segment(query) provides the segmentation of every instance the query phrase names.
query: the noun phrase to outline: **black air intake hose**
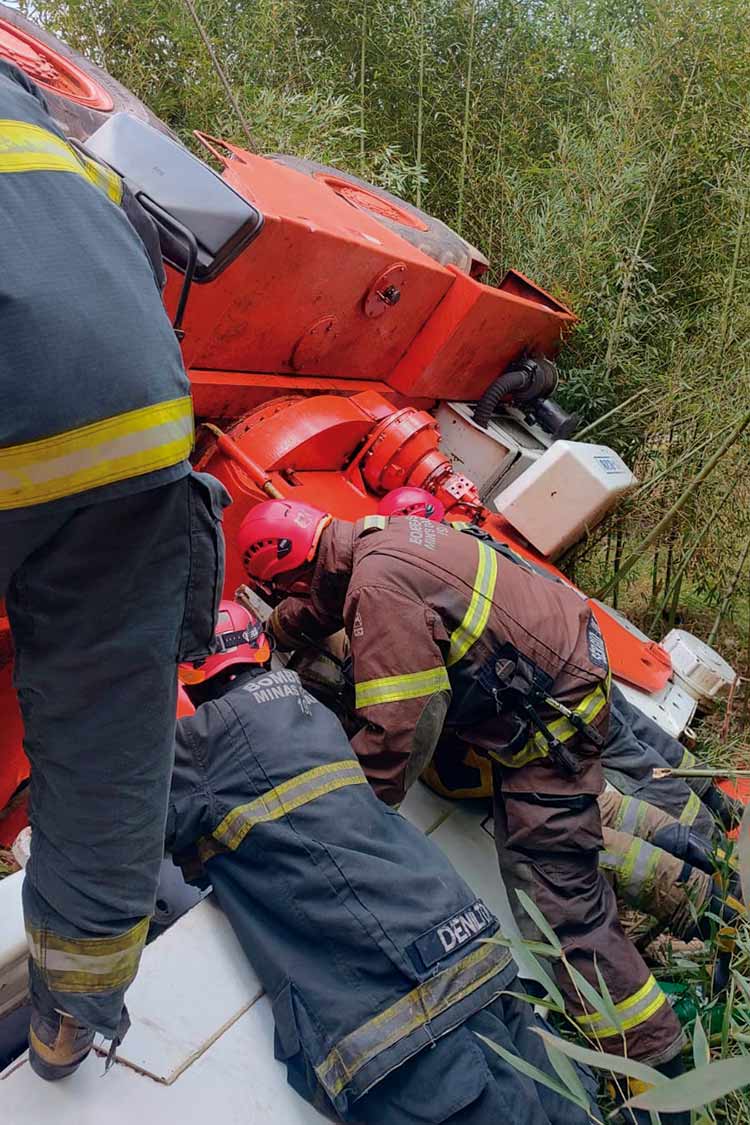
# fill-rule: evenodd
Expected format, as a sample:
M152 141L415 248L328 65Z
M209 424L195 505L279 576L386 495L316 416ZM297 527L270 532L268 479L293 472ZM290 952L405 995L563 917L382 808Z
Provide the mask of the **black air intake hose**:
M515 368L511 368L496 378L485 391L475 407L473 418L477 425L486 429L491 418L501 400L510 394L525 390L532 380L533 374L526 365Z

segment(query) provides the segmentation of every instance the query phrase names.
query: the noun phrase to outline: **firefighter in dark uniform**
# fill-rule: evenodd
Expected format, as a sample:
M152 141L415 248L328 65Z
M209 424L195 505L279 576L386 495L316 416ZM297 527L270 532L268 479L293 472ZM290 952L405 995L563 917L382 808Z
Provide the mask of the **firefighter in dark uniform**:
M191 475L192 405L180 351L161 301L162 270L156 233L118 176L71 147L48 114L42 93L18 69L0 60L0 598L5 597L15 650L15 679L25 724L25 749L32 765L29 814L34 829L23 894L32 994L31 1066L50 1080L68 1075L89 1051L95 1031L116 1042L128 1028L123 993L135 975L153 907L161 856L173 746L177 664L180 657L204 655L212 642L217 582L223 561L220 518L227 494L212 478Z
M679 1072L683 1037L679 1023L652 975L619 924L615 895L598 867L602 835L597 799L605 786L600 755L608 724L609 671L604 641L586 601L577 593L515 565L478 538L424 519L372 516L351 525L301 503L279 500L260 503L242 522L238 543L249 579L270 594L289 594L272 613L270 627L281 649L294 649L344 628L350 644L357 712L362 724L351 743L376 793L394 806L430 760L444 726L489 759L493 771L496 841L501 868L524 935L538 936L512 889L524 889L557 931L569 962L597 988L597 965L617 1007L619 1027L587 1008L563 966L558 961L558 983L580 1028L613 1053L622 1052L672 1073Z
M285 1062L290 1085L328 1117L372 1125L413 1125L433 1122L490 1125L510 1117L535 1125L581 1125L599 1118L590 1097L592 1076L579 1072L590 1093L576 1105L531 1080L511 1063L518 1056L554 1078L541 1040L530 1029L540 1026L529 1005L509 995L522 989L506 946L483 940L498 935L498 922L429 839L375 797L336 717L306 693L294 671L268 671L269 648L258 621L236 603L221 603L217 633L220 651L203 662L182 667L181 675L198 710L179 721L165 846L187 867L202 863L219 901L273 1003L276 1057ZM503 1059L479 1035L500 1045Z

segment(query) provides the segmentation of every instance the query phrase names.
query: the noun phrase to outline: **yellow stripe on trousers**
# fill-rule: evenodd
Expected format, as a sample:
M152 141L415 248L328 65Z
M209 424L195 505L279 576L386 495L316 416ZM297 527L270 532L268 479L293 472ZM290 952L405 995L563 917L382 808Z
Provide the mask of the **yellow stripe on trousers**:
M187 458L192 448L193 434L192 402L189 395L120 414L49 438L0 449L0 510L34 505L174 465Z
M48 930L27 927L26 935L30 955L51 990L66 993L100 993L127 987L135 977L148 930L149 918L144 918L127 932L116 936L91 938L72 938L62 937Z
M575 1017L577 1023L586 1031L601 1039L618 1035L648 1021L668 1000L653 976L649 975L643 986L634 994L615 1004L615 1009L620 1019L620 1026L607 1025L604 1015L597 1013L589 1014Z

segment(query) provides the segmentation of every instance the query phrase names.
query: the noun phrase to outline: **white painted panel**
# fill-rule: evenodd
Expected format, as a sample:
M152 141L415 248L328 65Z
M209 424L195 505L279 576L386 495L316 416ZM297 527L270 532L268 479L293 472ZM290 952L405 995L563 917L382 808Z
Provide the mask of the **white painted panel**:
M16 1007L27 993L27 971L26 967L27 949L22 913L21 892L23 873L19 872L0 880L0 1016Z
M399 808L401 814L424 833L429 835L455 810L455 802L444 799L432 791L422 781L417 781L410 788Z
M273 1058L273 1022L267 997L263 997L168 1087L118 1062L103 1078L104 1059L91 1056L74 1076L54 1085L38 1080L25 1061L13 1065L0 1079L0 1117L4 1125L171 1125L209 1125L212 1121L227 1125L320 1125L325 1120L287 1085L285 1067Z
M492 817L488 816L483 802L464 802L459 804L453 814L431 834L431 840L443 850L459 873L485 903L497 916L506 935L521 940L518 928L513 918L507 894L500 873L492 831ZM523 956L516 955L519 967L523 972Z
M228 1026L235 1021L262 992L259 980L243 952L226 918L209 896L145 950L137 978L126 997L133 1025L118 1052L118 1056L161 1081L170 1082Z

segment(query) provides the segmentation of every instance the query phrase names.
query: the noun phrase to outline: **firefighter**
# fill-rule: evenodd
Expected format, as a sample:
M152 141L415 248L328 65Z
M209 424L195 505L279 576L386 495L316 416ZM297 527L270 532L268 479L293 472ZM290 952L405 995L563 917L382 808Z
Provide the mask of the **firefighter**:
M615 1001L622 1030L586 1006L562 964L558 962L559 984L582 1031L600 1040L605 1048L674 1072L679 1069L683 1037L678 1021L646 965L619 925L615 895L598 866L602 835L597 799L605 786L600 755L608 724L609 669L604 641L586 600L563 584L551 582L509 560L478 538L425 519L371 516L350 525L301 502L279 500L260 503L244 520L237 540L249 578L270 596L286 596L271 613L270 626L280 648L294 649L345 628L351 649L356 709L362 725L351 742L373 787L383 800L394 806L429 762L444 726L490 759L493 776L496 841L501 868L523 934L539 937L512 890L524 889L555 928L569 960L596 988L598 966Z
M585 1125L595 1105L577 1106L532 1081L477 1037L481 1034L554 1079L530 1006L509 994L522 990L506 946L483 940L498 934L498 921L457 874L441 851L406 820L376 799L336 717L305 692L295 672L268 670L269 647L257 619L236 603L222 601L217 629L218 654L181 668L181 677L198 710L179 721L166 836L166 848L195 870L196 857L271 1000L276 1027L275 1054L286 1063L289 1084L331 1119L386 1125L449 1122L465 1125L496 1125L512 1104L519 1119L535 1124ZM596 1084L581 1070L590 1093Z
M602 760L606 779L622 793L637 797L677 817L681 823L708 840L717 839L716 822L726 829L734 827L742 817L743 805L723 792L711 778L684 779L675 777L653 779L653 769L661 767L691 768L705 765L677 740L627 700L622 691L613 683L610 696L610 721L607 739L602 750ZM378 513L388 516L421 516L438 522L444 520L445 507L433 494L421 488L407 486L393 489L384 496L378 506ZM550 581L561 582L561 578L516 552L507 544L488 538L487 542L517 564L536 571ZM452 527L476 534L476 529L465 523L451 523Z
M738 900L739 888L736 877L725 881L720 874L721 854L715 853L711 843L670 814L636 797L624 796L608 783L598 799L605 849L599 853L599 865L615 891L619 903L650 915L662 929L684 940L711 935L712 915L728 918L744 909ZM492 801L492 772L490 760L444 732L421 779L437 793L449 799ZM327 650L330 640L324 649L302 649L295 652L286 666L295 669L306 689L335 712L346 729L355 734L358 724L352 710L353 698L349 689L346 663ZM243 587L237 593L238 600L243 602Z
M162 847L172 755L178 658L207 652L213 636L215 584L223 566L220 517L226 494L212 478L189 476L193 426L189 387L175 337L161 301L162 269L155 230L116 174L72 148L48 114L43 96L21 71L0 60L0 598L5 596L15 649L15 679L25 724L25 746L32 768L29 816L35 832L22 895L31 965L31 1067L44 1078L56 1079L72 1072L91 1047L94 1031L117 1043L128 1027L123 993L135 975L153 907Z

